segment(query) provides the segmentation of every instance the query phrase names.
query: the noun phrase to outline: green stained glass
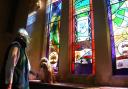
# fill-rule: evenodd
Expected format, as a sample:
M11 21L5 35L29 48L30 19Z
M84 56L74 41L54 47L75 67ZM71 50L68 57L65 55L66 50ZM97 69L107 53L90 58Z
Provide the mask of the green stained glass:
M50 37L50 41L52 42L49 42L55 45L56 43L56 45L59 44L59 27L57 22L55 22L51 24Z
M75 9L78 9L82 7L86 6L90 4L90 0L75 0L74 5L75 5Z
M52 16L51 22L53 22L59 20L60 20L60 16Z
M87 17L89 15L87 11L86 13L82 13L75 16L77 16L77 19L79 19L83 17Z
M91 10L90 9L90 0L74 0L75 13L76 14L82 13L83 12Z
M128 1L123 1L125 2L121 2L114 4L111 5L112 18L114 27L120 27L121 26L122 27L127 26L128 22L128 18L127 13L128 15L128 11L127 4L128 6Z
M118 26L120 26L123 21L123 19L117 17L113 19L113 22Z
M125 10L123 8L121 11L120 9L117 13L117 14L124 15L125 14Z
M122 6L124 2L122 2L115 4L111 5L111 8L112 14L116 13L117 10Z

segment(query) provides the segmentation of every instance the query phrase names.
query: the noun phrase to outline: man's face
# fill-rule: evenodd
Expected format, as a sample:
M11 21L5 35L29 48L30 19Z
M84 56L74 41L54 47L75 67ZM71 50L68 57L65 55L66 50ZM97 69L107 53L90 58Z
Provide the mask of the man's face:
M30 43L30 37L28 36L21 36L22 40L27 44L25 45L29 45Z

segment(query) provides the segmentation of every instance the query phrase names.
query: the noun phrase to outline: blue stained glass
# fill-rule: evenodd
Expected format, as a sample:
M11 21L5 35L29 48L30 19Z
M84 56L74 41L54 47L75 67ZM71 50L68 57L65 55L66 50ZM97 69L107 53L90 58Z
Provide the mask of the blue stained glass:
M27 22L27 26L33 24L36 20L36 18L37 12L35 11L33 12L29 15L28 16Z
M59 1L54 3L51 5L52 14L51 12L51 19L50 20L51 22L60 20L61 15L61 11L62 3L63 2Z
M57 1L48 5L47 8L46 15L47 13L47 23L48 23L60 20L61 14L62 1L60 0Z

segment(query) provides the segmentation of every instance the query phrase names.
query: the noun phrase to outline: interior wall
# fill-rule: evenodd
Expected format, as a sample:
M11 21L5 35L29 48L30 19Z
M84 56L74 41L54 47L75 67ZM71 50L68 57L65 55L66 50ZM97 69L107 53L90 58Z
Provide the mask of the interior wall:
M2 65L2 64L4 57L4 56L6 49L11 41L12 41L13 35L12 36L13 32L12 34L12 29L10 24L13 24L13 21L10 19L12 19L14 15L11 13L14 12L12 2L14 1L6 0L0 0L0 13L1 11L0 16L0 65ZM1 69L1 66L0 67Z
M29 11L29 3L31 3L31 0L20 0L18 4L16 12L15 19L13 27L14 35L16 33L19 28L25 28L26 26L28 13Z
M32 39L30 45L28 49L28 55L31 65L33 71L37 71L38 73L39 68L40 60L43 54L45 54L46 49L44 52L43 48L44 44L44 40L47 40L42 38L44 38L44 35L46 35L45 30L45 4L46 0L41 0L41 6L37 9L31 10L34 11L34 10L37 11L36 21L33 23L31 38ZM35 4L36 6L36 3Z
M25 27L26 25L26 20L28 12L28 7L30 0L15 0L17 1L13 0L14 1L6 0L0 0L0 12L1 10L0 19L1 19L0 22L0 65L2 65L4 57L5 52L10 43L12 42L15 36L17 29L21 27Z

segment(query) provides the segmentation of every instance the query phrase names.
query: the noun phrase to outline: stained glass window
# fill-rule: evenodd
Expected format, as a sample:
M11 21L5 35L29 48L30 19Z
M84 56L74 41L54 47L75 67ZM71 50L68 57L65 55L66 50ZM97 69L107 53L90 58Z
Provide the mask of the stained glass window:
M29 35L31 36L31 34L33 30L33 25L35 22L37 18L37 13L38 12L35 11L31 12L28 16L27 21L26 30L27 30Z
M72 73L77 74L86 74L84 75L94 74L95 72L94 62L95 57L94 52L95 54L94 41L94 30L93 17L92 0L73 0L73 14L74 20L73 18L74 31L74 35L73 39L74 37L73 48L73 54L72 69Z
M47 13L46 11L47 15L47 21L48 23L60 20L61 15L61 11L62 1L60 0L51 0L51 2L49 1L47 5Z
M108 17L110 29L111 44L112 52L112 62L113 70L113 74L120 75L127 75L128 73L128 1L126 0L107 0L108 8Z
M59 48L60 43L59 39L60 23L61 13L62 1L60 0L48 0L47 3L47 11L46 9L47 13L46 11L47 17L47 30L48 34L47 32L48 36L47 51L46 55L55 71L56 74L58 71L58 60L59 62L58 58Z

